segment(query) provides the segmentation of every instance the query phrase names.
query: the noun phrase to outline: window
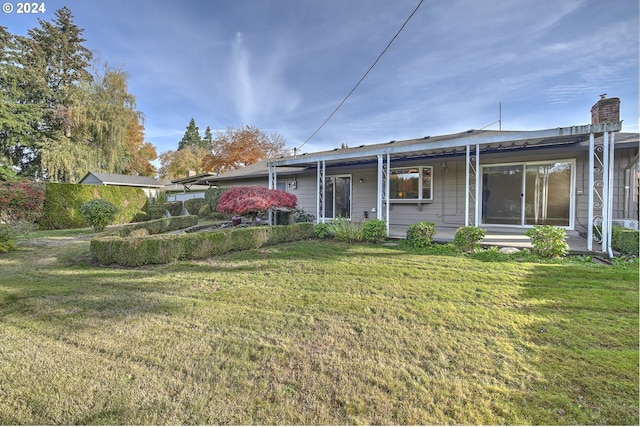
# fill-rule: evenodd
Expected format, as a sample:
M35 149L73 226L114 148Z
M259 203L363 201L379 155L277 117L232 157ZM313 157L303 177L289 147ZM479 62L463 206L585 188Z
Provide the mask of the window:
M432 166L426 166L424 167L392 168L390 172L390 199L403 200L432 200Z

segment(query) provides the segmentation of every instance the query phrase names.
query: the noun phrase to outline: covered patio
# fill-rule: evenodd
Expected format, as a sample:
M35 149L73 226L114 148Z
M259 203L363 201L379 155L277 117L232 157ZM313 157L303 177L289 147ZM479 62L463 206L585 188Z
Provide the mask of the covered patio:
M482 205L481 158L488 154L555 148L576 149L588 151L588 163L586 167L588 179L585 194L588 198L587 209L586 239L581 237L569 226L567 231L570 236L569 245L573 251L600 252L612 255L611 240L612 210L615 134L621 130L623 122L613 122L531 131L469 131L456 134L402 141L392 141L385 143L282 158L268 162L268 186L276 189L278 170L285 167L302 166L316 171L316 216L318 223L331 219L325 217L325 183L327 179L327 169L331 167L356 167L366 164L377 167L375 218L386 222L388 237L404 237L404 232L390 222L391 205L395 202L390 197L390 178L392 163L416 159L427 159L465 156L465 174L464 223L459 225L470 225L481 226ZM520 228L499 227L494 231L490 232L482 243L503 246L525 247L530 246L530 240L522 234L527 230ZM456 228L450 230L439 228L436 238L452 240Z

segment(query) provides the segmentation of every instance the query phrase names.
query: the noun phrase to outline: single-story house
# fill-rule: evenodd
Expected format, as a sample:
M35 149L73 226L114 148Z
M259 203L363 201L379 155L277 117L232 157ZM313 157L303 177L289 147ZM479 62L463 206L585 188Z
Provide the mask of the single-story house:
M471 226L524 229L545 224L562 227L569 231L587 235L589 250L610 252L611 225L618 222L637 229L640 168L638 159L639 143L638 133L620 133L623 124L619 119L620 99L603 97L591 108L592 124L530 131L471 130L454 134L398 141L271 159L217 176L201 179L200 184L224 186L247 185L264 185L289 191L298 197L299 206L321 223L340 216L357 221L367 217L385 220L388 236L404 236L407 226L422 221L430 221L441 227Z
M137 187L142 188L149 199L156 199L167 184L166 182L162 182L154 178L142 176L138 176L119 174L96 172L88 172L79 182L79 184L120 186Z

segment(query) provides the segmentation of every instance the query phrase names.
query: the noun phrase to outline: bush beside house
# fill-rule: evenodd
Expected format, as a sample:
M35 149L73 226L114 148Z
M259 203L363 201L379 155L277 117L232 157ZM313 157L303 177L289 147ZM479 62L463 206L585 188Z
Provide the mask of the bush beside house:
M42 217L39 223L42 229L58 229L81 228L87 226L79 208L86 202L95 199L103 199L115 205L120 210L114 220L113 224L123 224L131 222L137 214L141 212L147 201L147 197L142 189L129 187L86 185L59 183L47 183Z
M634 230L620 226L612 226L612 249L616 250L623 254L639 256L639 247L640 231Z
M240 186L233 187L222 193L219 199L217 209L220 212L232 215L247 216L251 217L254 224L257 217L265 214L268 210L278 208L295 209L297 202L297 197L293 194L281 190L271 189L261 186Z

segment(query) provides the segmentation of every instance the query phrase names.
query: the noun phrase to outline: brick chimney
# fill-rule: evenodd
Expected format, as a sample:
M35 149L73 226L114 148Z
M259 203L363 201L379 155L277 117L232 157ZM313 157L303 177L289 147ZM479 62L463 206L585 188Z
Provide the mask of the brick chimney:
M616 123L620 121L620 98L606 98L606 94L602 94L600 99L591 109L591 124Z

